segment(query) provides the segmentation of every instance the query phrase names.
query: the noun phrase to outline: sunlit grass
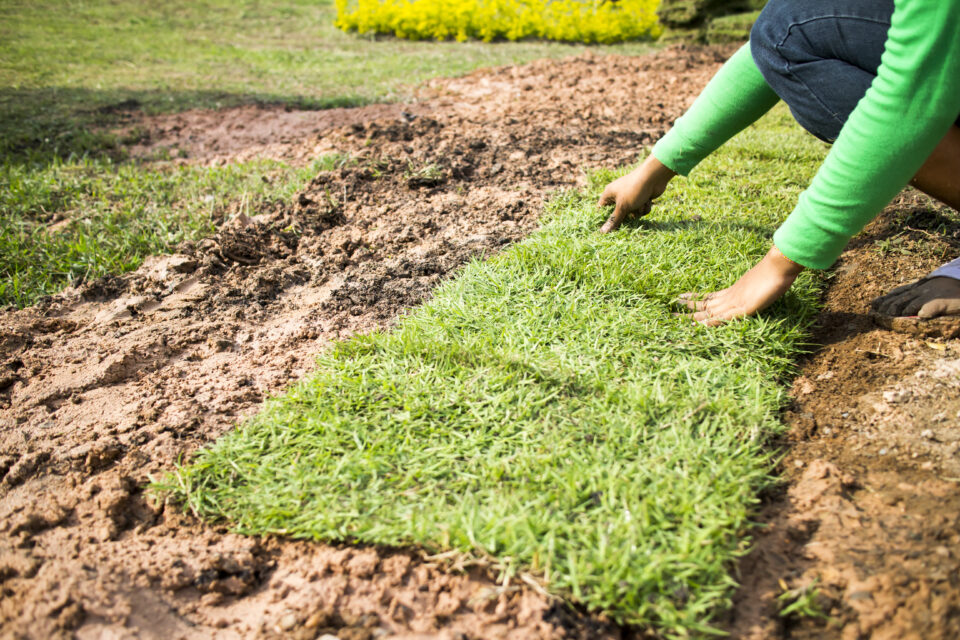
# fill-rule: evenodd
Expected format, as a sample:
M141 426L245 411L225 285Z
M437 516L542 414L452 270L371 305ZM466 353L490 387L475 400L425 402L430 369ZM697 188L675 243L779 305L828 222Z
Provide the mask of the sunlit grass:
M254 161L220 167L158 166L145 167L126 163L116 164L106 158L54 159L40 170L8 161L0 166L0 305L26 306L65 286L135 269L146 256L170 252L181 242L209 236L235 200L243 201L252 216L272 201L286 201L319 171L330 168L340 160L330 155L299 169L277 161Z
M805 272L784 300L759 316L710 331L674 315L673 298L685 291L708 291L726 286L767 251L772 233L822 156L823 146L802 134L781 108L696 170L693 178L676 182L650 216L605 237L596 232L605 215L594 206L601 185L614 176L601 172L585 192L564 194L551 201L541 231L486 262L472 263L390 331L354 338L321 355L317 373L274 401L260 414L205 451L162 485L202 516L228 519L240 532L391 545L414 544L497 560L506 574L532 573L551 591L625 622L649 626L676 638L710 632L712 622L730 603L732 562L747 549L750 520L761 490L772 482L770 437L779 431L778 411L818 295L819 277ZM771 147L792 149L789 163L766 156Z

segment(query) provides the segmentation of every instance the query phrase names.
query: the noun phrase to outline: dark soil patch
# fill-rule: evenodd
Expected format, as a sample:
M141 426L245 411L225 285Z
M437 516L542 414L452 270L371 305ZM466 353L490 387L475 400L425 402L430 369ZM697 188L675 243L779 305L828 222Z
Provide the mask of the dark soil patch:
M311 159L310 144L318 144L325 132L341 127L381 120L391 120L428 113L432 108L425 103L396 104L377 104L355 108L338 108L312 111L292 109L282 104L257 104L218 110L194 110L173 114L149 116L136 112L124 116L124 125L112 131L122 141L126 142L126 150L133 158L144 159L168 158L178 163L219 164L263 158L268 158L303 163Z

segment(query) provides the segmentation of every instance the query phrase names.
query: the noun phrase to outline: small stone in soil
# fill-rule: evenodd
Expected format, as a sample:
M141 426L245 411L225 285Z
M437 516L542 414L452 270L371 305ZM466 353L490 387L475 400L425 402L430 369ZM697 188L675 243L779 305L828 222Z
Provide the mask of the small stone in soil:
M288 612L279 619L278 625L279 628L284 631L288 631L296 626L297 622L297 618L294 612Z

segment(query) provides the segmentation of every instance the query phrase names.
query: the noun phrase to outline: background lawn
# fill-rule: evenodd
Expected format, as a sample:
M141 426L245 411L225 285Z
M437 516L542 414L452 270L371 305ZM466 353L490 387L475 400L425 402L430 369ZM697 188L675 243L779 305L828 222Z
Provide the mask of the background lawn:
M280 163L249 163L225 169L177 168L163 162L133 163L124 160L123 143L102 131L117 120L115 105L136 105L149 113L271 102L307 109L407 99L410 86L429 77L457 75L477 68L576 54L586 47L552 43L432 43L346 35L333 26L335 11L331 0L204 1L149 3L127 0L84 2L1 2L0 33L0 194L0 304L25 305L72 282L136 268L145 255L167 251L183 240L210 234L215 209L230 194L251 203L287 197L315 173L316 168L299 169ZM639 54L652 50L648 43L593 47L591 51ZM271 188L259 184L260 174L271 174Z

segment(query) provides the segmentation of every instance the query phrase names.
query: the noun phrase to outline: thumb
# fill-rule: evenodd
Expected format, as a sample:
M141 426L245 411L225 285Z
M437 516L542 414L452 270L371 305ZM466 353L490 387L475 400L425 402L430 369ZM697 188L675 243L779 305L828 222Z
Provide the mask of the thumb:
M613 191L608 188L604 190L600 197L597 206L600 207L608 206L616 203L616 195Z
M933 318L944 315L951 315L960 313L960 300L939 298L930 301L924 304L918 312L918 317L926 319Z

